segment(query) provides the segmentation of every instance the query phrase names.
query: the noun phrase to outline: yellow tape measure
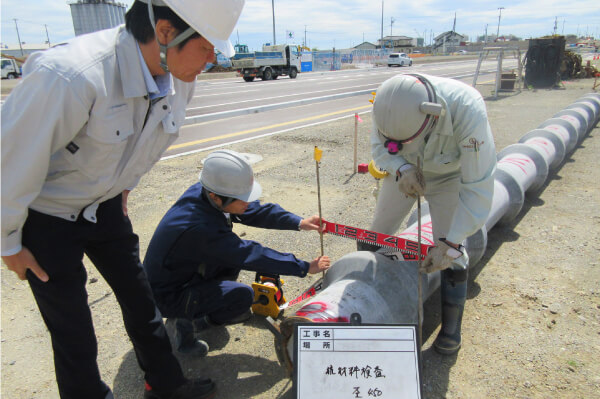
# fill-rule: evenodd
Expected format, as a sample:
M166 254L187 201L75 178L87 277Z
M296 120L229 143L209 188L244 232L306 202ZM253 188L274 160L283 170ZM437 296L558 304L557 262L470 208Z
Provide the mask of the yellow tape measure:
M280 310L280 306L286 303L286 300L283 294L282 287L284 281L278 278L261 276L257 275L257 282L253 283L252 286L254 293L254 299L252 307L253 313L265 316L269 316L275 319L279 316Z
M390 174L386 171L380 169L375 165L374 160L371 160L368 166L368 169L370 173L374 178L379 179L385 178L385 177L389 175Z

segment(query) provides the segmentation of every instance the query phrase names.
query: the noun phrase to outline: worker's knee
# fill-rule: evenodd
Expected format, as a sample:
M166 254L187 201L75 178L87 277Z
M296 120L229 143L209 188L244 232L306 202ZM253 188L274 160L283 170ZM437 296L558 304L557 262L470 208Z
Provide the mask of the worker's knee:
M231 282L226 282L229 288L223 290L226 291L223 296L224 300L228 303L228 307L243 308L241 307L248 308L252 305L254 298L254 293L253 289L249 286L244 284Z
M241 289L240 295L241 299L244 303L244 306L250 307L252 304L254 300L254 292L252 288L250 286L244 285L243 289L241 286L240 291Z

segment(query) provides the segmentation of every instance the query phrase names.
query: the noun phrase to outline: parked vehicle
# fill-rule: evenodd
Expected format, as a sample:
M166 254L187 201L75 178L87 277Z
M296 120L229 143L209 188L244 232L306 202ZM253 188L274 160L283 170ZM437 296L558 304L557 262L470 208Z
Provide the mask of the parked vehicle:
M301 68L300 53L300 48L296 45L286 44L284 45L264 45L262 52L242 53L244 52L236 53L232 59L232 67L237 69L238 73L247 82L252 82L256 77L266 80L276 79L280 76L288 75L291 79L295 79Z
M468 53L468 51L464 50L459 50L457 53L460 55L467 55Z
M21 70L17 63L14 59L8 58L1 58L0 64L1 68L1 79L13 79L18 78L21 74Z
M405 65L412 66L412 59L408 57L409 56L405 53L393 53L389 54L387 62L388 66L395 66L393 65L403 66Z

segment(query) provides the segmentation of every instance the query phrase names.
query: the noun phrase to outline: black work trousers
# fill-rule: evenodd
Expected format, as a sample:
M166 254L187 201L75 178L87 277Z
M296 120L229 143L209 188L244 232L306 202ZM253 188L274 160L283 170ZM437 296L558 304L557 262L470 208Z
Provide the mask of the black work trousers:
M91 223L80 215L75 223L30 210L23 231L22 244L28 248L49 276L49 282L43 283L31 271L27 272L28 281L43 318L50 333L54 354L55 371L61 399L103 399L110 396L110 390L101 378L97 363L97 345L86 288L87 274L82 261L85 253L111 287L121 308L125 327L134 347L138 362L145 375L146 380L153 388L169 390L181 385L185 380L180 365L172 353L170 344L160 313L155 305L149 284L139 258L139 239L133 232L129 218L123 215L120 195L101 204L96 212L97 223Z

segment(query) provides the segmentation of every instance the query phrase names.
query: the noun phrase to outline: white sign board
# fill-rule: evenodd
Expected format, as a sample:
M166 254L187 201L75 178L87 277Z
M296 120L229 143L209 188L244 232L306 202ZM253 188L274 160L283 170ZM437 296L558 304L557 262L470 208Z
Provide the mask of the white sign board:
M421 387L419 369L419 349L417 339L417 327L413 325L351 325L327 323L301 323L296 325L295 338L295 378L296 398L301 399L336 399L377 398L410 399L421 398Z

